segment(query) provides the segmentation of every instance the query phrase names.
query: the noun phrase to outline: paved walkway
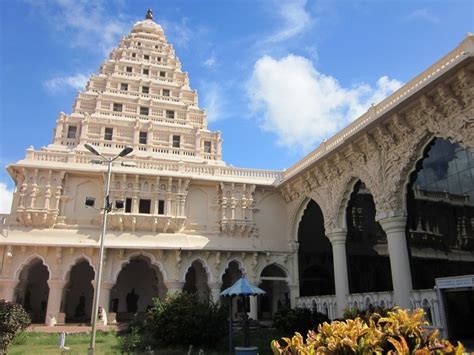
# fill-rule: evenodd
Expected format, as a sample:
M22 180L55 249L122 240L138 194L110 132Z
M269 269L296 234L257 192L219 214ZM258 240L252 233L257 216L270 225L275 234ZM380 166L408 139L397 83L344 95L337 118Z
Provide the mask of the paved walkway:
M70 334L73 333L87 333L91 332L92 327L90 325L78 324L59 325L53 326L48 326L40 324L33 324L28 327L27 331L32 332L54 333L58 333L65 332ZM106 331L111 331L116 330L120 328L120 324L116 324L107 326L99 325L97 326L97 330Z

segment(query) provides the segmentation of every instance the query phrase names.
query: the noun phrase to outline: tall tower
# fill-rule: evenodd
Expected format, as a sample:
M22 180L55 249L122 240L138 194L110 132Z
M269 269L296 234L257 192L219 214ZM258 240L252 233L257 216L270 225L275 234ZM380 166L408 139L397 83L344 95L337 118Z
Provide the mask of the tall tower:
M191 89L187 73L181 70L181 64L172 46L167 40L161 26L153 21L152 11L148 10L145 20L136 23L129 34L121 40L117 48L113 49L108 59L103 62L97 74L92 75L86 86L86 91L78 94L71 114L60 113L54 135L54 142L47 150L71 150L84 151L83 144L88 143L97 147L104 153L115 153L125 146L133 146L135 158L145 158L193 162L203 162L222 165L221 140L220 132L212 132L208 130L205 110L199 109L197 92Z

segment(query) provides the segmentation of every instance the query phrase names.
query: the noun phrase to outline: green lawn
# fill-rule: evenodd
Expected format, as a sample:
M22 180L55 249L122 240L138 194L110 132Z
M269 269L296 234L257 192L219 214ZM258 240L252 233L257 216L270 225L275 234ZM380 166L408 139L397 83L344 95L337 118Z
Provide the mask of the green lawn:
M41 354L46 355L53 354L87 354L87 350L89 345L90 335L85 333L67 335L66 340L66 346L70 348L69 351L61 351L58 347L59 334L55 333L39 333L29 332L27 333L21 333L14 341L13 345L10 346L8 354ZM258 347L260 355L272 355L270 345L271 340L281 337L275 329L257 329L250 332L251 345ZM96 340L96 354L120 354L119 341L119 336L114 332L98 332ZM189 347L171 347L155 349L155 354L166 355L178 355L187 354ZM215 348L209 349L204 349L206 355L219 355L228 353L228 339L226 336ZM233 338L233 346L238 346L242 345L242 333L236 333ZM195 348L193 354L197 354L200 348Z

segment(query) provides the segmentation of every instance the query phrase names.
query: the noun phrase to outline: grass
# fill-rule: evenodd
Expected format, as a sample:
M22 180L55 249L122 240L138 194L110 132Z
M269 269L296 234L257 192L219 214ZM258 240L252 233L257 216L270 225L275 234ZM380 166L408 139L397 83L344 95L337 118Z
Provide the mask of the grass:
M66 346L70 348L67 352L58 348L58 343L59 337L58 333L46 333L24 332L17 335L7 354L41 354L46 355L53 354L87 354L87 350L89 346L90 334L86 333L74 334L67 335L66 340ZM275 329L262 328L253 330L250 332L250 341L252 346L257 346L259 350L259 355L272 355L270 344L271 340L282 337ZM96 340L96 354L120 354L120 336L113 332L98 332ZM166 355L180 355L188 353L189 347L169 347L155 349L155 354ZM215 348L209 349L204 349L205 355L219 355L228 353L228 339L226 336ZM233 334L233 347L241 345L243 340L242 333ZM198 354L200 348L195 348L192 354Z
M89 346L90 334L86 333L72 334L66 336L66 346L70 348L67 352L58 348L59 338L59 333L46 333L25 332L18 334L13 343L9 348L8 354L42 354L46 355L53 354L86 354ZM119 345L119 340L115 332L98 332L96 339L96 354L120 354Z

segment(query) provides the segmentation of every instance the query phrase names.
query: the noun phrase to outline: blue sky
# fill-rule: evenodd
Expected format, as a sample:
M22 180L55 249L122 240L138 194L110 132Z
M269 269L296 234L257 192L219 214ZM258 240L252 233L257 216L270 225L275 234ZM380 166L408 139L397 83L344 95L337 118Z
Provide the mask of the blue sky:
M0 162L2 166L23 158L28 145L38 148L51 143L53 126L60 111L70 112L76 94L90 74L94 73L121 36L127 34L135 22L143 18L147 8L153 7L156 21L162 25L169 40L174 46L185 71L189 72L191 86L198 90L201 107L208 109L211 130L222 130L224 161L235 166L274 169L287 168L367 109L370 104L378 101L422 71L461 42L467 32L474 30L474 2L461 0L441 1L332 1L296 0L292 1L206 0L145 1L135 0L107 1L61 0L0 0ZM0 173L0 213L3 209L13 182L3 169Z

